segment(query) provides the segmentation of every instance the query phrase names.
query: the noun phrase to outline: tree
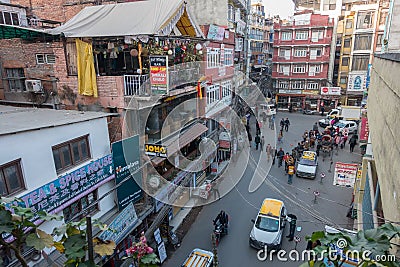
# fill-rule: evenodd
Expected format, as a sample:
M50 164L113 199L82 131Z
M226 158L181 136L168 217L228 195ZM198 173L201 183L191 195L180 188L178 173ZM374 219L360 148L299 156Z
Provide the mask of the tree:
M400 266L398 262L395 260L394 255L389 255L389 250L391 246L390 242L393 238L400 237L400 227L389 223L388 223L376 228L364 231L360 231L354 236L340 232L334 234L326 233L323 231L314 232L311 237L306 238L312 242L320 241L321 245L317 246L313 249L316 255L324 255L316 260L304 263L300 267L314 266L312 267L326 266L321 258L329 259L330 263L337 267L341 266L346 262L342 259L348 257L358 260L357 266L386 266L391 267Z
M78 222L70 222L54 229L52 234L47 233L39 229L37 224L54 220L61 220L63 217L48 214L47 212L41 211L35 213L29 208L23 208L9 203L16 203L14 202L5 203L1 198L0 209L0 245L9 250L14 252L15 256L23 267L27 267L28 265L22 254L22 249L25 244L40 251L46 248L54 248L67 257L67 261L64 266L78 266L82 267L87 266L95 266L94 262L90 261L87 257L89 248L87 238L86 225L86 221L82 220ZM101 256L112 255L116 246L114 241L105 241L98 238L93 238L94 251ZM94 221L93 226L103 230L107 230L106 226L98 221Z

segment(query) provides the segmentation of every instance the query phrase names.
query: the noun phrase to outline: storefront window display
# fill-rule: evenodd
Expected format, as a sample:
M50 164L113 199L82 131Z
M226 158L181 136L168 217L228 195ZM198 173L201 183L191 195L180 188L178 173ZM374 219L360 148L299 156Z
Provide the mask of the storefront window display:
M302 108L303 104L303 97L291 97L290 100L290 102L294 111L295 111Z
M289 101L289 96L279 96L277 106L278 109L288 109Z

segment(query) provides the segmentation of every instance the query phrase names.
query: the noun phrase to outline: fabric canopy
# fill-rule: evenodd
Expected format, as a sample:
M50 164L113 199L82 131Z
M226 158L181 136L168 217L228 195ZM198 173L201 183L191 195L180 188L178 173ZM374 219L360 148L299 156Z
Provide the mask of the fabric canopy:
M82 10L70 20L63 25L54 29L47 30L52 34L63 34L67 37L96 37L154 35L169 35L176 26L182 35L187 35L191 37L204 37L199 27L195 22L186 7L186 3L182 0L148 0L144 1L112 4L97 6L87 7Z

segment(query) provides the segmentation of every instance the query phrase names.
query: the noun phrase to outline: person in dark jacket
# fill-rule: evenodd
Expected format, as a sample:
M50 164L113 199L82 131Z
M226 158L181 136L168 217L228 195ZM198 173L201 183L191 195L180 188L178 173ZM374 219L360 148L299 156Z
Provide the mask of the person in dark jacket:
M277 153L278 163L278 167L281 167L283 162L283 158L285 154L285 153L281 147L280 149Z
M287 131L288 133L289 125L290 127L290 122L288 118L287 117L284 123L286 133Z
M290 228L289 235L285 236L290 239L289 240L289 241L293 241L296 228L296 226L297 216L296 216L293 214L288 214L287 217L287 219L290 225Z
M284 130L285 124L285 120L282 118L280 122L281 132Z
M260 136L257 134L255 138L255 142L256 150L258 150L259 145L261 141Z
M358 138L356 134L352 134L354 135L351 137L349 141L350 147L350 152L353 152L354 150L355 144L356 146L357 140Z

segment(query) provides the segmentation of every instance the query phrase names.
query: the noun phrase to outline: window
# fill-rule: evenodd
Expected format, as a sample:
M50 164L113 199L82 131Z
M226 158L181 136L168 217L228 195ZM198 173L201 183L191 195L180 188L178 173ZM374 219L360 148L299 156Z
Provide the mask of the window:
M346 22L346 27L345 25L346 29L352 29L353 27L353 20L351 19L347 19Z
M0 165L0 195L3 196L8 196L15 193L19 192L25 189L25 187L22 174L21 165L20 163L21 159L19 159L7 163L3 165Z
M19 92L26 91L25 84L25 80L24 69L22 68L7 68L5 69L7 77L6 79L8 82L9 90L12 91Z
M312 37L311 41L314 42L319 42L317 41L324 38L324 31L322 30L315 30L317 31L312 31Z
M73 42L67 42L65 47L67 60L66 60L68 72L68 75L77 75L77 55L76 44Z
M207 87L207 104L210 104L218 100L219 100L219 85L215 84L217 85L212 85Z
M230 80L228 80L221 83L222 97L222 98L227 97L229 97L231 95L232 89L232 81Z
M225 48L224 51L224 65L227 66L233 66L233 49L229 49Z
M291 55L291 50L289 49L279 49L279 57L282 57L286 59L287 60L289 60Z
M344 48L350 48L351 44L351 38L346 38L344 41Z
M296 49L295 48L294 57L306 57L307 55L307 50L306 48L302 48L300 49Z
M354 50L369 50L371 49L372 39L372 34L368 34L370 35L356 35L355 38L354 46Z
M377 37L377 41L376 42L377 46L382 46L382 44L383 34L378 34Z
M310 59L316 59L317 57L321 57L322 55L322 48L314 48L310 50Z
M36 54L36 60L37 64L46 64L44 63L51 64L55 64L55 55L53 54Z
M235 41L235 51L243 51L243 38L236 38Z
M368 29L373 27L373 26L375 11L360 11L358 12L357 21L357 29Z
M5 11L0 11L0 24L2 24L18 26L20 25L19 18L19 17L18 13Z
M341 77L340 80L340 84L344 84L347 85L347 77L345 76L343 77Z
M95 204L89 208L88 207L95 202L98 198L98 194L97 190L96 190L81 198L63 210L64 219L66 222L73 221L78 221L82 219L88 215L91 215L95 213L99 210L98 204Z
M218 48L207 48L207 68L214 68L219 66L220 64L220 49Z
M282 34L281 40L283 41L292 40L292 32L284 32L280 33Z
M388 15L388 11L386 10L382 10L380 14L379 21L379 26L385 26L386 22L386 19Z
M290 72L290 66L288 65L280 65L279 68L279 73L283 73L284 75L288 76Z
M293 73L303 73L305 72L306 66L304 65L294 65L293 69Z
M370 57L369 55L355 55L353 56L352 67L352 71L360 71L365 70L365 72L368 68L369 61Z
M232 5L228 5L228 21L234 21L234 7Z
M349 66L349 57L342 57L342 66Z
M280 81L282 80L278 81L278 88L283 89L288 89L289 87L289 82L287 81Z
M303 89L304 87L304 81L293 81L292 84L292 89Z
M299 40L307 40L308 38L308 31L296 31L296 36L295 34L296 38L294 39Z
M80 163L87 159L91 158L89 146L88 135L80 137L55 146L52 148L53 152L53 156L56 168L56 170L58 173L64 170Z
M319 89L319 85L318 82L309 82L307 85L307 89Z

